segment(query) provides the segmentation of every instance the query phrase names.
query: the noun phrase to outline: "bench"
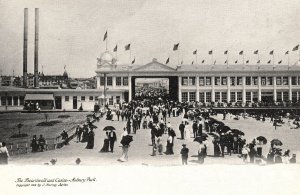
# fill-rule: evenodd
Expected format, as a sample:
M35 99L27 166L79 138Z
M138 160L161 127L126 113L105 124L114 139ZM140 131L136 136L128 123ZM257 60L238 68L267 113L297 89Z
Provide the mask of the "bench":
M55 150L57 146L57 142L55 138L51 139L47 139L46 141L45 148L47 150Z
M21 154L28 153L28 143L26 142L21 142L17 143L17 150L18 154Z

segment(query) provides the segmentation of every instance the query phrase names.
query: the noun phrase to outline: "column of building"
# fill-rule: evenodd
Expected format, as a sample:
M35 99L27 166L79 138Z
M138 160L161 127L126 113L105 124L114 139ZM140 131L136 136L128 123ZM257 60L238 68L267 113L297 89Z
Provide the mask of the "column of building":
M277 100L277 89L276 80L276 76L274 76L273 79L273 98L276 103Z
M261 76L258 76L258 101L261 102Z
M180 75L178 78L178 97L179 95L178 99L180 103L182 100L182 95L181 88L182 82L182 78Z
M129 95L128 100L131 101L132 99L132 91L131 86L132 88L131 76L129 76L128 79L128 92L129 90L128 97Z
M243 76L242 79L242 103L245 104L246 102L246 76Z
M289 94L289 101L292 101L292 78L290 75L288 78Z
M210 78L212 79L211 82L212 89L211 90L211 101L214 102L215 102L215 77L213 76Z
M227 76L227 102L228 102L232 101L230 99L230 92L231 94L230 85L230 78L231 77Z
M199 101L199 78L197 75L196 80L196 101L200 102Z
M96 79L97 84L96 82L97 85L97 89L100 89L100 76L97 76Z

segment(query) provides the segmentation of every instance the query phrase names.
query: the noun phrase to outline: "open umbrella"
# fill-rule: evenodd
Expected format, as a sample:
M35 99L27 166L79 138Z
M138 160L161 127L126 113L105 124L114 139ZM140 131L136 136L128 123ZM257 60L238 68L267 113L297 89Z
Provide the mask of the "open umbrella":
M284 145L283 144L279 139L274 139L271 141L271 145L280 146Z
M230 129L230 127L226 126L221 126L220 129L221 132L224 133L228 132Z
M260 136L256 138L258 141L263 143L264 144L268 143L267 142L267 140L264 136Z
M208 134L207 133L203 133L202 132L201 137L203 137L207 138L208 136Z
M112 126L107 126L102 130L107 131L114 130L116 129Z
M231 129L231 132L235 135L245 135L245 133L237 129Z
M210 135L214 137L220 137L220 135L219 134L215 132L210 132L212 133L207 133Z
M99 128L91 123L89 124L89 128L94 129Z
M133 136L129 135L125 135L127 136L123 136L121 142L120 143L124 146L129 145L131 141L132 143L133 139Z
M206 140L206 137L199 137L201 136L194 138L193 142L194 141L201 143Z

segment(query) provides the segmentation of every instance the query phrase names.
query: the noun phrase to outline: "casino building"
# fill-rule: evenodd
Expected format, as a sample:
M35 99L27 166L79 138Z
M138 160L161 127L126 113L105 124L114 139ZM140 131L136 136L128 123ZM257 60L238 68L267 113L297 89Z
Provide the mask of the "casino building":
M182 102L189 101L196 101L204 103L219 102L237 102L244 106L246 103L261 102L289 102L287 101L295 102L299 100L300 92L300 64L299 62L292 66L284 65L228 65L184 65L170 66L160 63L154 58L150 63L143 65L118 65L116 60L110 52L105 51L98 60L96 73L97 81L97 88L102 95L102 99L106 96L110 102L129 101L134 98L135 82L136 78L169 78L169 88L170 94L173 100Z

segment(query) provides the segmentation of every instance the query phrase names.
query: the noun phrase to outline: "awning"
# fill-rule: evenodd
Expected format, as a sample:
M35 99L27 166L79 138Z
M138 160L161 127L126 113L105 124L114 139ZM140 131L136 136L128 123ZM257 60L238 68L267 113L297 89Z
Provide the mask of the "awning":
M25 99L25 101L34 100L34 101L41 100L52 100L53 102L54 98L53 94L26 94Z

